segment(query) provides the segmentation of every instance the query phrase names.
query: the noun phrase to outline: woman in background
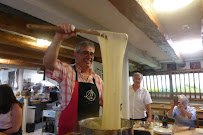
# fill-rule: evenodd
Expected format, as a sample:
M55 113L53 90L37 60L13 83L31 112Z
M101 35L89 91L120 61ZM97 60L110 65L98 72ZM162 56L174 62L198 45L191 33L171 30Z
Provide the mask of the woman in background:
M16 100L16 96L15 98L12 88L9 85L5 84L4 85L0 85L0 132L2 132L6 134L17 135L22 135L21 125L22 119L22 110L21 108L22 106L20 102Z
M175 101L171 100L171 108L168 113L168 117L173 119L175 120L175 124L182 126L195 127L195 123L194 120L196 120L196 111L195 107L192 107L188 106L188 102L189 102L187 97L184 95L179 95L178 98L178 105L176 106L175 107L174 102Z

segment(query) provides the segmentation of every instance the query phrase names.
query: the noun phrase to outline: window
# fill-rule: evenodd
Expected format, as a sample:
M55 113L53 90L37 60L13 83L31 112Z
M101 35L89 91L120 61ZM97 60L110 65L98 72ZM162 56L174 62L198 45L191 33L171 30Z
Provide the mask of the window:
M170 88L169 75L146 75L148 76L143 76L143 80L141 85L149 90L149 93L150 91L152 97L170 97Z
M143 78L141 85L143 87L147 88L150 93L152 98L172 98L172 96L177 95L183 94L187 96L188 98L193 99L203 99L203 83L200 82L203 82L203 71L199 70L195 70L175 71L177 72L172 71L164 72L157 74L158 73L154 74L144 75ZM133 79L131 76L130 80L130 84L133 84Z

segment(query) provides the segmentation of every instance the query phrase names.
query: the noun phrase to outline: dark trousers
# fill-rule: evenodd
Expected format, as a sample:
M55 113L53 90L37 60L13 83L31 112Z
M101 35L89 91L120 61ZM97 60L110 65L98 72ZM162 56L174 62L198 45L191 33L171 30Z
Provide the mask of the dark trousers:
M134 135L150 135L152 134L148 131L146 131L134 130Z
M19 131L12 134L10 135L22 135L22 128L20 127ZM0 129L0 133L1 132L8 130L9 129Z
M130 118L130 120L137 120L146 121L147 119L147 117L139 119L134 119Z

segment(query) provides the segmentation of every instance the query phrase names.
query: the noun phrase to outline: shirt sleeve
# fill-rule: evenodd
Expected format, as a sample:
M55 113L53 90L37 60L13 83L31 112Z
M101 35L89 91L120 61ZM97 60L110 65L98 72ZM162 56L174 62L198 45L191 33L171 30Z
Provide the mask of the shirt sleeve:
M47 77L52 79L58 82L59 83L61 83L64 79L65 77L70 78L70 74L67 73L72 72L73 68L68 64L64 63L59 60L56 61L56 66L54 70L55 71L52 71L48 69L44 70L46 71L46 75Z
M196 120L196 108L194 107L190 107L189 112L193 114L192 115L191 120Z
M167 114L168 117L173 119L175 115L175 113L177 110L177 106L175 106L173 110L171 118L168 114L168 111Z
M147 89L145 89L146 93L145 95L144 102L145 105L153 103L152 102L152 100L150 94Z

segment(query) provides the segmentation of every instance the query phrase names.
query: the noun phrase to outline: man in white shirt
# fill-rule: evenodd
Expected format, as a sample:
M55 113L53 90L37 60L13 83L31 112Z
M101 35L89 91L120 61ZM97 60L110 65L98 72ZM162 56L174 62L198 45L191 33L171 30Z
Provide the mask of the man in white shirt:
M130 119L133 120L139 120L151 122L152 117L151 113L151 109L150 105L152 102L151 97L147 89L140 87L140 86L143 76L142 74L137 72L133 76L133 80L134 84L133 85L129 87L129 95L130 113ZM147 114L146 116L146 112L147 110Z

